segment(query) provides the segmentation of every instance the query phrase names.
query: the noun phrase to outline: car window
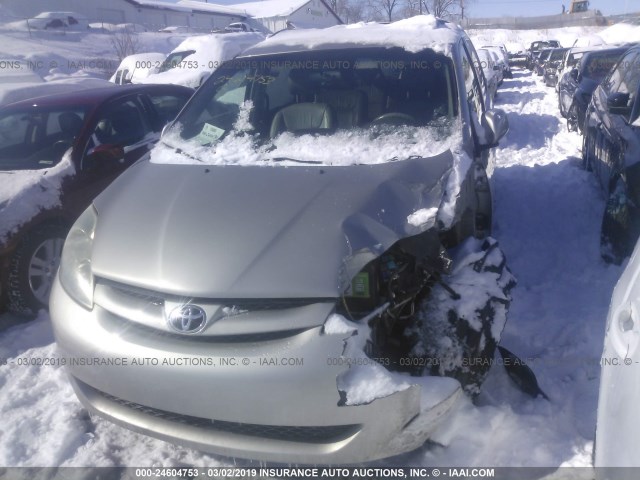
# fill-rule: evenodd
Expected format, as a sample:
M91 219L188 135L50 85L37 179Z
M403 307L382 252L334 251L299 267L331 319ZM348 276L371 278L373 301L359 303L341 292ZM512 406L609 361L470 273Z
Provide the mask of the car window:
M61 160L63 155L73 144L80 132L84 123L85 112L83 107L70 106L60 109L31 108L15 112L7 113L0 117L0 169L28 169L47 168L56 164Z
M462 52L462 66L465 85L465 89L470 113L475 124L480 126L480 117L484 112L484 98L479 81L467 50L463 47Z
M623 57L603 84L604 89L609 93L627 93L634 97L638 87L640 75L640 55L636 52L631 52Z
M620 56L620 52L606 52L601 54L592 54L586 57L583 61L584 65L581 65L582 74L587 77L600 82L606 77L618 60Z
M159 73L164 72L177 67L185 60L185 58L195 53L195 50L187 50L185 51L175 52L170 54L162 64L159 69Z
M88 151L99 145L115 145L126 147L134 145L144 140L147 135L153 131L149 122L142 113L139 102L137 98L128 98L130 99L120 100L106 107L103 111L98 114L98 118L94 125L87 148Z
M189 97L187 94L183 95L164 93L150 93L148 96L154 108L158 118L158 122L154 126L154 131L160 131L164 126L175 118L185 104Z

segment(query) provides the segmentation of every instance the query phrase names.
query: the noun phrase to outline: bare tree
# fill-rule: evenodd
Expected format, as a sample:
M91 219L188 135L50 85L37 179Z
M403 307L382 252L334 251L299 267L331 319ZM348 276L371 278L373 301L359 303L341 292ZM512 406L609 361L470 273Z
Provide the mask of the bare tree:
M369 8L371 12L373 19L381 20L390 22L394 20L394 15L396 11L401 5L401 0L369 0Z
M139 39L137 35L129 29L128 29L115 33L111 38L111 43L120 61L126 57L134 54L138 52L140 47Z
M338 0L337 11L338 16L342 19L344 23L355 23L367 19L365 4L362 0Z
M445 18L449 17L458 11L460 4L461 0L423 0L423 3L426 13L431 14L438 17Z

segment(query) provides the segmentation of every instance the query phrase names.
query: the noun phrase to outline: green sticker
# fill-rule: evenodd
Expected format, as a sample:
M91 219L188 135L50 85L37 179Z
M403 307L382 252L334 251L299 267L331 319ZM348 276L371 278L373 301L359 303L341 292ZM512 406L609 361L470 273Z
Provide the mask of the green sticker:
M216 142L225 132L224 130L212 125L205 123L200 133L197 135L196 140L202 145L210 144Z

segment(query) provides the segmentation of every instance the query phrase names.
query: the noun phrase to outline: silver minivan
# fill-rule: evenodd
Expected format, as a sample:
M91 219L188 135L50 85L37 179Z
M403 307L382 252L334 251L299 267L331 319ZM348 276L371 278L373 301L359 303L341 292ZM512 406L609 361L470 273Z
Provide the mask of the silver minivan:
M492 203L487 174L491 150L508 129L505 112L486 109L479 63L470 41L460 28L427 15L386 25L364 24L278 33L222 66L203 85L163 135L160 145L107 189L79 219L67 238L50 304L55 335L78 397L90 411L131 429L201 450L235 457L308 464L342 464L376 460L420 447L450 412L461 394L477 395L504 326L514 280L491 233Z

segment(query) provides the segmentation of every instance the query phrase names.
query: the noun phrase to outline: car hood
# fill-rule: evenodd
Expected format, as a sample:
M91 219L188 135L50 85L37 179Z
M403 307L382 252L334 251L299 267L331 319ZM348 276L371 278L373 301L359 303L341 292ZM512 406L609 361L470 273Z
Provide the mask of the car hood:
M447 151L434 157L416 158L384 164L331 167L297 167L164 165L142 162L132 167L94 201L98 217L92 255L92 268L96 277L171 294L210 298L337 298L359 269L400 239L426 231L435 231L436 213L456 192L446 194L450 172L460 181L453 154Z

